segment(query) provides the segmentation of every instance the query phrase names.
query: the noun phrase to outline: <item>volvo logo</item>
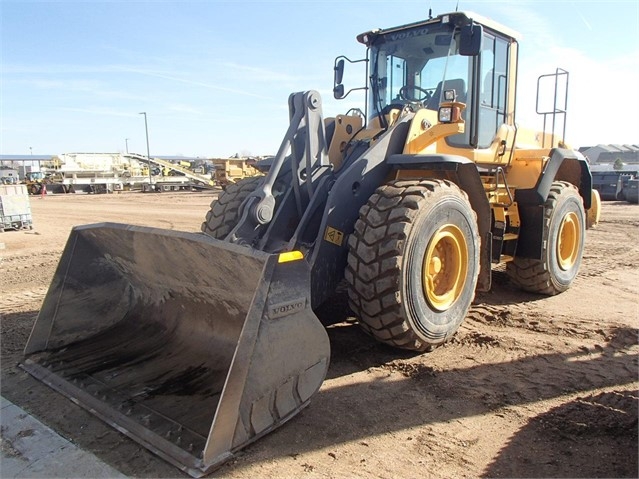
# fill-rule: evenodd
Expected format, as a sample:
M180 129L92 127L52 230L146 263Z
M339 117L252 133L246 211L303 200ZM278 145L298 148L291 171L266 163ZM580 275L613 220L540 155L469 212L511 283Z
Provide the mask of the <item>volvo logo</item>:
M301 298L291 301L277 304L269 306L268 311L268 316L270 319L274 319L289 315L302 310L305 309L306 303L306 298Z

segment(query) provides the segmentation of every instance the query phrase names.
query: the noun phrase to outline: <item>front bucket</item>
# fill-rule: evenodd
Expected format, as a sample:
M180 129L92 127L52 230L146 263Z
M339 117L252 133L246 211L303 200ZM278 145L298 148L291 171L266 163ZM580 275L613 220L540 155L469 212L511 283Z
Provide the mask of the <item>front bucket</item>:
M327 372L330 350L327 333L310 308L309 268L306 261L278 262L279 256L216 240L205 235L118 224L102 223L73 229L25 349L22 368L194 477L200 477L229 459L232 453L282 424L304 407L321 385Z

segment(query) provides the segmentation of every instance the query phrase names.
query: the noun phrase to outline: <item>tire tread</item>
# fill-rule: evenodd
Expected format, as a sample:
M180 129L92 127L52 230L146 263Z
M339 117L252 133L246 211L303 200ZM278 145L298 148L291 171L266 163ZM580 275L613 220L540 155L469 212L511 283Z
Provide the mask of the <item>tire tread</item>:
M353 233L349 238L349 256L345 277L349 285L349 305L359 318L363 330L383 343L400 348L418 351L429 351L436 344L444 342L448 337L432 337L426 342L417 335L403 315L399 287L401 280L401 268L404 261L405 244L419 214L419 210L436 190L445 189L460 191L454 184L445 180L423 179L419 180L398 180L379 187L362 208Z

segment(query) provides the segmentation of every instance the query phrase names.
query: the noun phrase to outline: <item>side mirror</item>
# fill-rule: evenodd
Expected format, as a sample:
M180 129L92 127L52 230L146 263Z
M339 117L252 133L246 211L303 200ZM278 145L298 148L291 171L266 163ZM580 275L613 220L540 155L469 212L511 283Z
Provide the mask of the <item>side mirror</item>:
M336 60L334 68L334 84L333 93L335 99L342 99L344 96L344 86L342 83L345 63L343 58L337 59Z
M482 48L483 36L483 25L474 24L471 20L471 23L462 27L461 29L459 51L460 55L465 56L477 56L480 52Z
M345 67L345 62L347 61L350 63L357 63L368 62L368 59L355 60L351 60L344 56L340 56L335 59L334 68L334 85L333 92L334 98L339 100L344 98L353 91L358 90L365 90L366 87L353 88L346 92L343 83L343 79Z
M337 61L334 67L334 83L336 86L342 83L344 70L344 59L342 58Z

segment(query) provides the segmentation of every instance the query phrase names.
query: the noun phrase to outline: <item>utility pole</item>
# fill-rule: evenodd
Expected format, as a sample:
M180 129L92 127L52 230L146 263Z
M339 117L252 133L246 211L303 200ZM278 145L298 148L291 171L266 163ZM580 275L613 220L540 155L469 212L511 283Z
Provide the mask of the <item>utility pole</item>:
M149 187L151 188L152 184L151 165L150 155L149 142L148 132L147 113L145 112L141 112L138 114L144 115L145 127L146 140L147 152L148 167L149 175Z
M129 138L125 138L126 152L128 155L129 151L128 146L128 142Z

